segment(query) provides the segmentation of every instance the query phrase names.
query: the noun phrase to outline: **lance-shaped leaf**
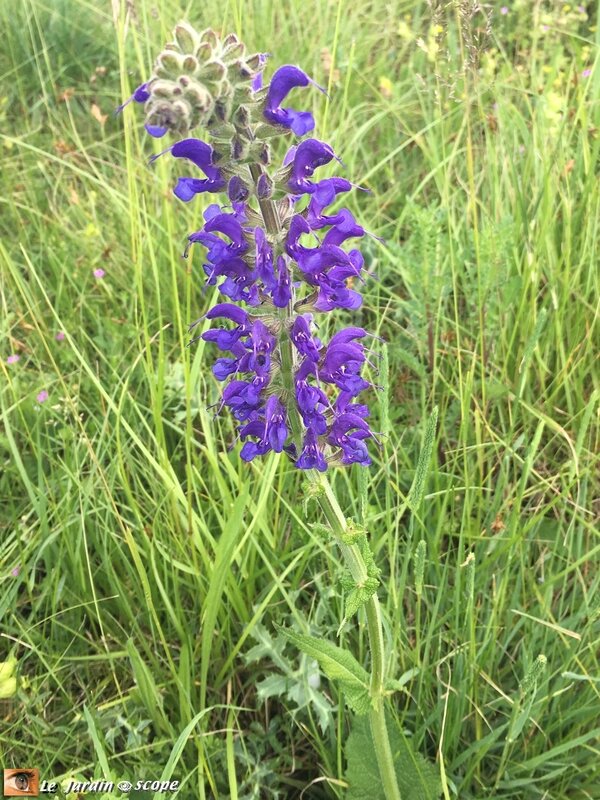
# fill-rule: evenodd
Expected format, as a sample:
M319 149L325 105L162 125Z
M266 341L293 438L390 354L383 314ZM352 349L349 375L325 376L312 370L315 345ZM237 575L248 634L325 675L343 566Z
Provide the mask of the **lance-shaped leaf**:
M367 714L370 708L369 683L369 676L366 671L349 652L325 640L307 635L297 633L289 629L279 628L280 633L300 650L311 657L317 660L323 671L329 679L339 681L348 705L358 714Z

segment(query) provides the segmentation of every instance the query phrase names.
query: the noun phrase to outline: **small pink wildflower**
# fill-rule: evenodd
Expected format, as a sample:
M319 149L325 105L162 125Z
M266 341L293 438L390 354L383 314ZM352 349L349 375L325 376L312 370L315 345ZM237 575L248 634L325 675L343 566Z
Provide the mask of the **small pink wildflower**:
M93 273L94 277L98 279L102 279L105 275L105 271L103 269L99 268L95 269Z
M11 355L7 357L6 362L7 365L9 365L17 363L20 359L20 355L16 354L11 354Z
M544 25L541 26L541 28L543 32L547 32L549 30L549 26L544 24Z
M500 8L500 13L503 15L507 15L509 12L509 10L507 6L504 6Z
M64 340L65 336L65 333L62 331L60 331L56 333L54 338L55 338L56 341L60 341Z
M48 399L49 395L47 391L43 390L38 393L36 399L39 404L43 403Z
M20 566L17 566L12 569L10 574L11 574L12 577L18 577L18 576L20 573Z
M590 77L592 71L591 68L587 68L582 71L581 76L582 78L586 78Z

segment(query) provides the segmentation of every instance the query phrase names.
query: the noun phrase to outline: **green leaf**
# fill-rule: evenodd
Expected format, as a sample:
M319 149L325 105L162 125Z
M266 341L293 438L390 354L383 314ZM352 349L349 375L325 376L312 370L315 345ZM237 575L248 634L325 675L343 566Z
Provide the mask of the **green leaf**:
M419 668L412 668L402 674L399 679L388 678L385 683L385 690L392 693L399 691L405 691L404 686L419 674L420 670Z
M535 698L535 693L532 693L523 705L519 704L517 707L518 709L511 720L507 737L507 741L511 743L515 741L518 738L530 716L531 711Z
M218 614L222 606L222 597L225 592L227 580L231 573L233 553L243 530L242 520L248 498L248 490L246 487L238 497L232 507L219 539L215 559L207 593L205 597L202 610L200 672L200 696L201 706L205 705L209 666L212 662L211 655L213 644L216 640L215 633Z
M290 682L288 678L285 675L276 674L270 675L256 684L258 699L262 702L265 700L275 696L280 697L288 691Z
M348 545L352 545L361 539L366 538L366 529L364 526L357 523L352 518L346 518L346 526L344 531L341 536L341 540Z
M413 513L417 510L422 500L434 443L435 439L438 416L438 409L436 405L433 410L427 422L423 447L420 454L414 478L407 500L407 504Z
M345 751L347 762L346 779L349 785L345 800L386 800L380 777L368 717L357 717L353 722L351 733L347 741ZM402 800L438 800L441 793L441 784L437 768L419 754L413 752L410 743L390 716L386 715L387 723L397 778Z
M332 530L330 526L326 525L316 522L315 522L310 525L312 531L320 538L324 539L325 541L329 540L332 534Z
M345 616L340 626L340 630L344 625L375 593L380 583L378 577L381 571L376 565L373 554L368 543L367 537L363 534L359 537L358 542L366 569L367 576L361 583L357 582L349 572L343 573L340 580L342 587L348 594L345 600Z
M354 615L375 593L379 585L378 579L373 577L368 577L362 585L355 584L353 588L348 595L345 602L345 617L344 622Z
M349 652L324 640L307 635L299 634L289 629L278 628L281 634L305 654L317 660L326 675L329 679L339 681L348 705L358 714L367 714L370 708L369 683L369 676L366 671Z

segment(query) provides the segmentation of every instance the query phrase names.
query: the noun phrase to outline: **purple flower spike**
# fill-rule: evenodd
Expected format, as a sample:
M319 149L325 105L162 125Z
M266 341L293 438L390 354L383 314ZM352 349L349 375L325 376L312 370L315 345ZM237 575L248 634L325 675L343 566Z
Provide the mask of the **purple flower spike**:
M297 67L290 65L281 66L274 74L267 91L264 109L264 116L270 123L291 129L296 135L301 136L314 129L315 125L313 115L309 112L298 111L291 108L282 108L281 104L292 89L298 87L305 87L314 82L304 72Z
M198 194L224 192L221 200L206 207L200 228L188 234L184 257L194 244L194 267L205 287L216 287L221 300L193 324L213 325L196 337L218 348L211 373L223 384L217 414L226 409L234 419L244 462L272 453L286 453L298 469L321 471L354 464L370 466L369 439L376 439L368 424L369 407L358 399L361 392L376 387L363 372L376 367L364 327L335 328L329 342L321 342L319 312L359 309L363 300L358 290L365 279L365 259L356 245L368 233L348 208L339 206L340 195L361 187L340 176L320 177L318 170L335 161L343 164L330 145L315 138L294 139L280 164L272 165L271 136L292 132L302 138L315 128L312 113L287 106L291 91L317 84L298 66L284 65L275 71L268 86L262 87L262 74L267 54L239 55L244 50L233 36L222 40L227 59L204 61L204 48L217 34L208 36L195 73L191 57L180 77L177 58L169 54L157 60L159 74L140 85L126 103L146 103L147 119L184 131L202 125L210 139L184 138L149 159L151 163L166 153L192 164L177 181L173 194L186 203ZM168 131L161 125L145 125L151 136L161 137ZM93 274L100 280L106 273L98 268ZM167 106L173 104L173 125ZM219 55L219 45L208 47Z

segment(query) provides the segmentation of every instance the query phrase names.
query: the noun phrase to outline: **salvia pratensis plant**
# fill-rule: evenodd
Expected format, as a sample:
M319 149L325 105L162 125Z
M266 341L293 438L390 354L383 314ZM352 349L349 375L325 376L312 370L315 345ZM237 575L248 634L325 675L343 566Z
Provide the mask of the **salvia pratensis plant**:
M181 173L173 192L183 202L191 202L197 194L221 195L222 205L214 203L205 208L203 227L189 235L185 255L200 244L204 250L205 285L217 287L223 299L204 315L212 326L199 336L219 351L211 371L224 385L218 411L227 408L235 419L245 462L270 452L283 453L308 476L308 494L318 500L327 521L327 533L337 541L347 566L345 618L365 608L371 655L370 676L347 651L312 637L282 631L293 643L319 661L326 674L341 681L347 703L358 714L368 715L383 793L388 800L398 800L400 794L383 702L393 683L387 677L380 604L377 595L379 575L364 529L345 517L325 473L336 467L371 464L369 442L376 439L369 423L369 407L358 396L372 385L362 372L376 358L371 349L373 337L362 326L340 328L326 343L319 337L319 321L323 315L358 309L363 301L358 290L365 279L364 258L354 243L367 233L347 208L330 210L339 195L358 188L344 177L317 178L319 168L339 159L330 145L310 136L315 121L310 113L289 107L286 99L293 89L323 90L302 70L290 64L277 68L267 86L262 85L266 54L250 54L234 33L222 38L210 29L199 33L184 22L174 29L174 39L158 56L152 74L119 110L132 101L144 105L146 131L156 139L174 133L179 139L150 161L169 155L181 163ZM281 165L272 165L271 142L278 137L298 137L288 149ZM188 136L191 130L201 128L209 141Z

